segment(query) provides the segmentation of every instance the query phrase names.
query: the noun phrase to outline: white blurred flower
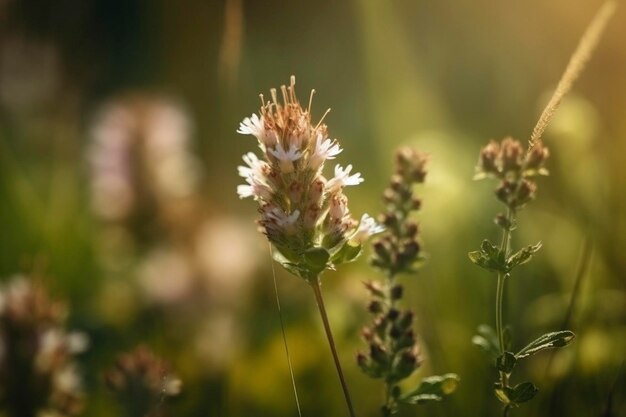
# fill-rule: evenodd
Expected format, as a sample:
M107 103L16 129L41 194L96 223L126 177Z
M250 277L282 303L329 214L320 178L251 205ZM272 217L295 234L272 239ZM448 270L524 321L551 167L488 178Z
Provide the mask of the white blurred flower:
M385 227L377 223L374 218L373 218L367 214L363 214L361 220L357 229L350 239L354 243L361 244L375 234L383 232L385 229Z
M167 248L159 248L148 254L140 266L138 272L138 281L142 290L147 297L154 302L168 304L178 302L189 294L192 288L194 280L194 273L189 259L182 253L175 249Z

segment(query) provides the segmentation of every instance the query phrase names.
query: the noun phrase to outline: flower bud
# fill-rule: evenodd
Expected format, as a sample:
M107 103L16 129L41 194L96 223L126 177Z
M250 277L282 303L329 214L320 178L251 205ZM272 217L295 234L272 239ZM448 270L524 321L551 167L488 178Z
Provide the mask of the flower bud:
M368 306L368 311L373 314L377 314L381 312L382 312L382 306L381 302L377 300L372 300Z
M500 156L502 161L502 166L503 172L519 172L521 168L522 164L522 159L524 152L522 145L517 141L511 138L507 138L503 140L501 147L501 152Z
M412 324L414 319L414 313L410 310L406 310L398 322L398 326L403 330L405 330L409 328Z
M549 156L549 149L543 146L542 142L537 142L533 148L529 152L526 159L526 168L532 170L537 170L537 171L541 169L545 161Z
M403 292L403 287L399 284L398 284L393 287L392 287L390 295L393 300L398 300L402 298Z
M535 197L536 189L537 188L535 183L531 181L524 179L521 183L518 190L516 202L518 206L520 206L530 201Z
M479 161L478 165L477 170L486 174L498 175L499 171L497 159L500 152L500 147L498 143L492 140L481 151L479 157Z
M386 351L384 347L376 343L372 343L371 345L370 343L370 356L372 360L380 364L385 364L387 363L389 359Z
M395 308L390 308L387 314L387 318L392 321L394 321L398 318L399 314L399 311Z
M413 222L408 222L406 225L406 233L407 237L414 238L417 234L418 230L418 226L417 223Z

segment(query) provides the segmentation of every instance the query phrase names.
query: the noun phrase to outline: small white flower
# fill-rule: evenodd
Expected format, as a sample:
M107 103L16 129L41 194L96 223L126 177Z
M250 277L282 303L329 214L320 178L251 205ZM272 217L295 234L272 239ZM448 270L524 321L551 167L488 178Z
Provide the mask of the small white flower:
M267 213L267 217L275 221L277 225L281 227L285 227L293 225L297 220L300 214L299 210L296 210L289 215L285 213L285 212L278 208L274 208L269 212Z
M241 122L237 133L249 135L254 135L257 139L261 140L264 135L265 131L264 127L263 122L256 114L252 114L249 118L247 117Z
M267 131L265 128L263 119L258 117L255 113L251 117L246 118L241 122L237 133L255 136L259 142L261 149L265 150L268 147L272 146L277 143L277 137L275 131Z
M338 144L334 141L328 138L324 140L323 135L318 133L316 140L315 149L311 156L309 160L309 166L314 170L319 168L323 163L327 159L334 159L342 150Z
M352 165L350 164L344 170L340 165L336 165L335 170L335 177L329 180L326 185L326 189L328 193L333 193L337 191L345 186L350 185L358 185L364 181L360 173L356 173L350 176L350 173L352 169Z
M264 172L269 168L268 164L264 161L260 160L254 153L250 152L243 156L244 161L248 166L238 166L238 172L240 176L247 179L252 176L260 178L264 178Z
M367 214L363 214L358 228L350 239L351 241L356 243L361 244L366 241L369 237L373 235L381 232L385 230L384 226L377 223L374 218L373 218Z
M274 149L269 149L270 153L279 160L279 165L282 172L286 174L290 173L294 171L293 161L298 160L302 155L295 145L296 144L291 144L288 151L284 149L281 143L278 143Z
M273 191L268 185L264 183L259 181L254 177L250 177L246 180L249 184L244 184L237 186L237 193L240 199L250 197L267 201L271 199Z

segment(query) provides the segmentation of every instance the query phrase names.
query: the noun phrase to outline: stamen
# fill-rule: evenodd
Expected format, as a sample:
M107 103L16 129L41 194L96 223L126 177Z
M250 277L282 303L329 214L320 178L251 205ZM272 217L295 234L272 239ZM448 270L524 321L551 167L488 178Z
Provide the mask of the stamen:
M280 110L280 105L278 104L277 97L277 92L275 88L272 88L270 91L271 93L275 109L276 109L276 114L277 114L279 118L280 126L284 126L284 122L282 113Z
M312 102L313 97L316 91L314 90L316 89L312 89L310 95L307 111L308 114L310 115L311 108Z
M293 74L290 78L290 83L289 90L292 103L296 103L295 86L295 77Z
M317 130L317 129L322 123L327 114L331 111L331 108L328 108L322 117L313 130Z
M289 104L289 101L287 93L287 89L285 85L282 85L281 88L282 95L283 97L283 101L286 107L287 104Z

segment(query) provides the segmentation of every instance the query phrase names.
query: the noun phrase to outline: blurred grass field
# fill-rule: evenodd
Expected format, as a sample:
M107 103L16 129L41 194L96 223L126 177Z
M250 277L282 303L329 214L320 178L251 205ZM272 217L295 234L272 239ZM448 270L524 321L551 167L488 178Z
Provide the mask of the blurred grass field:
M406 302L415 309L426 362L416 377L454 371L463 378L456 393L441 403L401 411L400 415L461 416L495 416L501 413L491 389L493 372L470 339L479 323L492 323L495 279L470 263L467 256L485 238L497 239L498 230L491 220L500 208L489 183L471 181L479 150L488 140L509 136L526 140L578 40L600 3L540 2L365 0L300 2L227 0L223 1L5 0L0 2L0 275L6 281L18 272L39 276L55 297L68 302L71 327L88 333L91 348L79 358L87 396L86 417L116 416L116 408L101 379L119 352L144 342L168 359L184 382L183 395L173 404L174 416L296 416L273 291L271 261L266 241L255 229L255 204L236 198L240 157L255 146L253 139L235 133L240 120L258 110L258 94L285 83L295 73L301 97L315 87L314 118L333 108L326 119L331 137L340 138L344 150L337 162L354 165L366 182L348 193L354 211L376 213L381 209L380 196L390 174L394 149L404 144L432 154L419 220L428 261L418 275L402 277L407 287ZM549 353L528 362L521 371L539 381L540 395L528 406L513 413L520 416L626 416L624 360L626 349L626 116L626 9L616 13L592 60L543 137L551 152L549 176L540 180L538 200L521 213L515 246L543 241L543 250L510 281L505 317L522 341L563 325L587 240L591 257L576 294L569 325L578 335L573 345L555 355L548 372ZM276 272L303 416L344 415L345 407L308 286L278 268ZM367 293L360 282L377 277L366 257L323 278L327 305L358 416L378 416L382 387L359 372L353 360L366 319ZM120 150L99 145L126 128L134 140L128 149L134 189L99 196L103 184L93 179L102 153ZM150 149L149 137L158 138L161 148Z

